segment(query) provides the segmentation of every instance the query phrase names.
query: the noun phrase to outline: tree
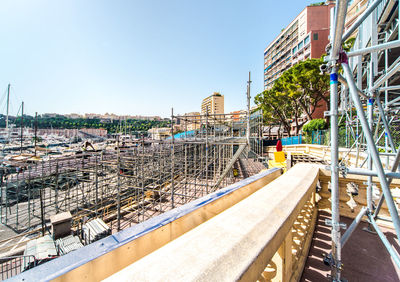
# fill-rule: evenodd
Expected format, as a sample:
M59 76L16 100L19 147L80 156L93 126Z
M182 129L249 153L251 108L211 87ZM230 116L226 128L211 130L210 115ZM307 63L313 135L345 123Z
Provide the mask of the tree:
M269 90L266 90L259 94L255 98L255 102L258 106L262 108L263 112L263 119L265 124L273 125L278 124L284 127L290 136L290 125L289 120L290 116L286 115L290 112L290 104L282 104L280 101L281 95L272 89Z
M275 82L272 88L261 93L256 96L255 101L264 111L264 118L266 123L271 124L278 121L290 133L290 120L293 119L296 126L296 135L307 121L311 120L313 114L323 101L328 104L329 102L329 79L327 76L320 74L319 66L323 63L323 59L308 59L308 60L300 62L283 73ZM305 121L299 122L299 118L304 114L308 117Z
M312 114L313 114L322 100L329 105L329 80L328 76L320 74L319 66L323 63L322 59L310 59L305 61L300 62L292 67L282 75L284 89L290 96L295 96L299 105L307 116L308 120L312 120Z
M302 130L309 135L312 131L323 130L327 128L327 124L325 120L326 119L314 119L305 125Z

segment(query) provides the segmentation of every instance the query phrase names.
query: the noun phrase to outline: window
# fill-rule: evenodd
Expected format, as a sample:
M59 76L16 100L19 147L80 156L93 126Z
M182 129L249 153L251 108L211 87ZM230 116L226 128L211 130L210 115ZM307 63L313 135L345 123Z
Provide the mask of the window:
M299 51L302 47L303 49L303 41L301 41L298 45L298 46Z
M308 35L304 40L304 45L307 45L310 41L310 36Z
M313 36L313 40L318 40L318 33L314 33Z
M297 51L297 46L295 46L292 51L293 51L293 53L294 55Z

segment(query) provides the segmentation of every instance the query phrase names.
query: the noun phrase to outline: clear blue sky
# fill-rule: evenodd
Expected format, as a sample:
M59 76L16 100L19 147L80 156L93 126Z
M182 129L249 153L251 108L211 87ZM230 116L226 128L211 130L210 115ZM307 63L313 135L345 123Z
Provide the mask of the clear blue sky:
M266 47L293 18L308 4L319 1L224 0L83 0L1 0L0 5L0 98L4 97L8 82L12 85L11 111L15 114L22 99L25 103L25 112L29 114L40 113L99 113L112 112L117 114L170 116L171 106L177 114L199 110L202 99L216 90L225 96L225 112L244 109L246 104L245 95L248 70L252 73L252 97L263 90L263 52ZM5 102L1 99L0 112L5 113Z

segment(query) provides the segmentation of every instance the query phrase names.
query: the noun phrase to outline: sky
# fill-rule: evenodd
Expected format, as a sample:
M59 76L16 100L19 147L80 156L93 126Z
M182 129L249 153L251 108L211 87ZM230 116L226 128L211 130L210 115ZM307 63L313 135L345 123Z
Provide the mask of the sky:
M20 103L24 100L24 113L32 115L36 112L65 114L72 113L114 113L120 115L153 115L169 117L173 108L175 114L199 111L202 99L218 91L225 97L225 113L246 108L246 86L249 70L251 74L251 98L263 91L263 50L307 5L318 1L291 0L287 1L259 0L59 0L1 0L0 5L0 113L5 114L7 85L11 83L10 104L10 114L15 115L20 111Z

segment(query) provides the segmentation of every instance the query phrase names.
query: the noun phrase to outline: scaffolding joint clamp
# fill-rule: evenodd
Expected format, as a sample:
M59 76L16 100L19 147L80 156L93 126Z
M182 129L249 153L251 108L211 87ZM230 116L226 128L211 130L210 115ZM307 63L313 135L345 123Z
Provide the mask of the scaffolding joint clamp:
M333 258L332 253L328 253L330 254L323 254L323 261L326 266L334 267L341 271L343 268L343 263L342 265L341 261L337 261ZM328 276L329 278L329 275Z
M333 116L333 115L337 115L337 111L324 111L324 117Z
M339 170L343 177L344 178L346 178L347 175L349 170L344 164L343 164L339 166Z
M338 279L334 278L332 275L328 274L327 273L327 278L332 281L335 282L348 282L348 280L344 278Z
M331 165L327 165L323 168L328 171L332 171L332 166ZM336 169L340 170L341 167L336 165L334 167L335 171Z
M347 225L343 223L337 223L336 226L337 227L340 229L346 230L347 229ZM327 220L326 218L325 223L327 226L331 226L334 227L332 223L332 220L328 219Z
M338 115L343 113L343 110L334 110L330 111L324 111L324 117L337 116L338 116Z

